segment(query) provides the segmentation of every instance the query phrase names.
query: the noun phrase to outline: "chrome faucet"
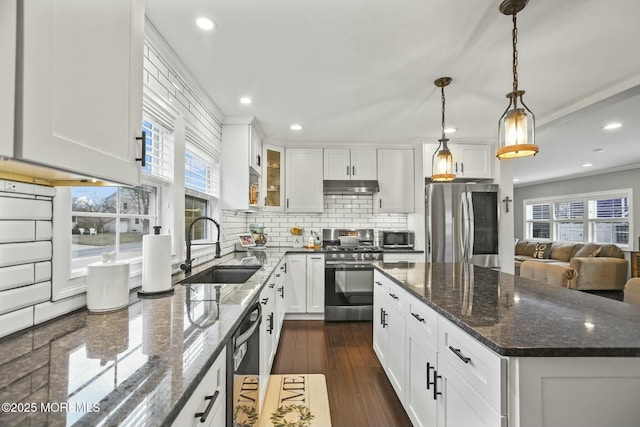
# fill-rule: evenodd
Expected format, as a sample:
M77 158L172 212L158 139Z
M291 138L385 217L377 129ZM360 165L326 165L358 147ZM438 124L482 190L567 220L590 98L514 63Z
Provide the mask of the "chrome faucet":
M191 240L192 234L192 230L194 226L198 221L202 220L206 220L210 221L214 223L217 229L218 240L215 243L216 246L215 251L215 258L221 258L220 236L221 238L220 226L217 221L209 217L203 216L195 219L189 226L186 238L186 251L187 249L186 259L184 263L179 266L186 274L191 273L192 266L191 249L192 244ZM203 244L211 244L209 243L200 243Z

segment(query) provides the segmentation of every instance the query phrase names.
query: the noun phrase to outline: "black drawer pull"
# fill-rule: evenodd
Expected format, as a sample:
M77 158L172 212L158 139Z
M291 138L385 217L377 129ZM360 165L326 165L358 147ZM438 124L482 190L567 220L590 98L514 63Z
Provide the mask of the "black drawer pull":
M284 298L284 286L282 286L277 289L280 293L281 298Z
M382 283L379 281L375 281L375 284L379 285L377 286L382 286Z
M213 396L205 396L205 400L209 400L204 412L199 412L195 414L195 418L201 417L200 418L200 422L202 423L206 422L206 420L216 401L220 391L216 391Z
M275 286L275 282L274 282L270 284L269 283L269 288L274 288Z
M460 349L453 348L452 346L449 346L449 349L465 363L468 364L471 360L471 358L465 356L461 353Z
M434 387L433 390L433 399L436 400L438 395L442 395L442 393L443 392L437 391L437 380L442 378L442 376L438 375L437 376L437 371L434 370L434 379L433 383L432 383Z
M141 157L134 160L139 161L141 162L141 166L144 167L146 166L146 131L142 131L142 135L143 136L134 138L141 141Z
M418 315L418 314L411 312L411 315L420 322L425 323L425 319Z
M262 300L262 304L265 305L268 303L269 298L263 298Z
M426 381L427 379L426 385L426 389L429 390L431 385L433 384L430 379L430 371L433 369L435 372L435 367L433 366L428 362L427 361L426 368Z
M398 296L392 293L389 293L389 294L393 299L398 300L399 298Z

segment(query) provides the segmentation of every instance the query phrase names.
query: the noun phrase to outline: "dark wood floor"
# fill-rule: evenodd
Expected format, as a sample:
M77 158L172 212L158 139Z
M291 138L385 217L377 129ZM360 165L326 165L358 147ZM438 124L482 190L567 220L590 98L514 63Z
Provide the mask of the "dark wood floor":
M324 374L326 378L332 422L332 427L389 426L412 426L372 348L372 322L364 322L285 321L279 346L272 369L272 374Z

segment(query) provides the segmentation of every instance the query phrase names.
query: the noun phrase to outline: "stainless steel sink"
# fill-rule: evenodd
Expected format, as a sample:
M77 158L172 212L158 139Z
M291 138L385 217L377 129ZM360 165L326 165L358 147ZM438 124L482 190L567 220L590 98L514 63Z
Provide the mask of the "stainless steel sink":
M243 266L229 265L218 265L209 268L201 272L191 276L182 281L183 284L206 283L214 283L239 284L244 283L250 279L261 267L260 265Z

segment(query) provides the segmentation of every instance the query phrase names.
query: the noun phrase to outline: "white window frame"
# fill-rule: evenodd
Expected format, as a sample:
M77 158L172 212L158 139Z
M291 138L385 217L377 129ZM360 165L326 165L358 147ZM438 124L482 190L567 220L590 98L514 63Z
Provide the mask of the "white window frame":
M594 242L593 229L594 222L628 222L629 226L628 234L629 235L628 245L616 244L622 249L628 249L632 247L633 243L631 240L634 235L633 212L633 189L629 188L596 192L575 194L527 199L523 200L523 235L527 240L538 241L555 241L560 240L558 236L557 224L564 222L583 222L583 242ZM615 198L626 198L629 206L629 214L627 218L596 219L589 216L589 201ZM527 218L527 207L536 204L550 204L550 238L536 238L530 237L529 229L529 225L532 221ZM554 204L561 202L575 202L582 201L584 208L582 219L563 219L559 220L555 219Z

